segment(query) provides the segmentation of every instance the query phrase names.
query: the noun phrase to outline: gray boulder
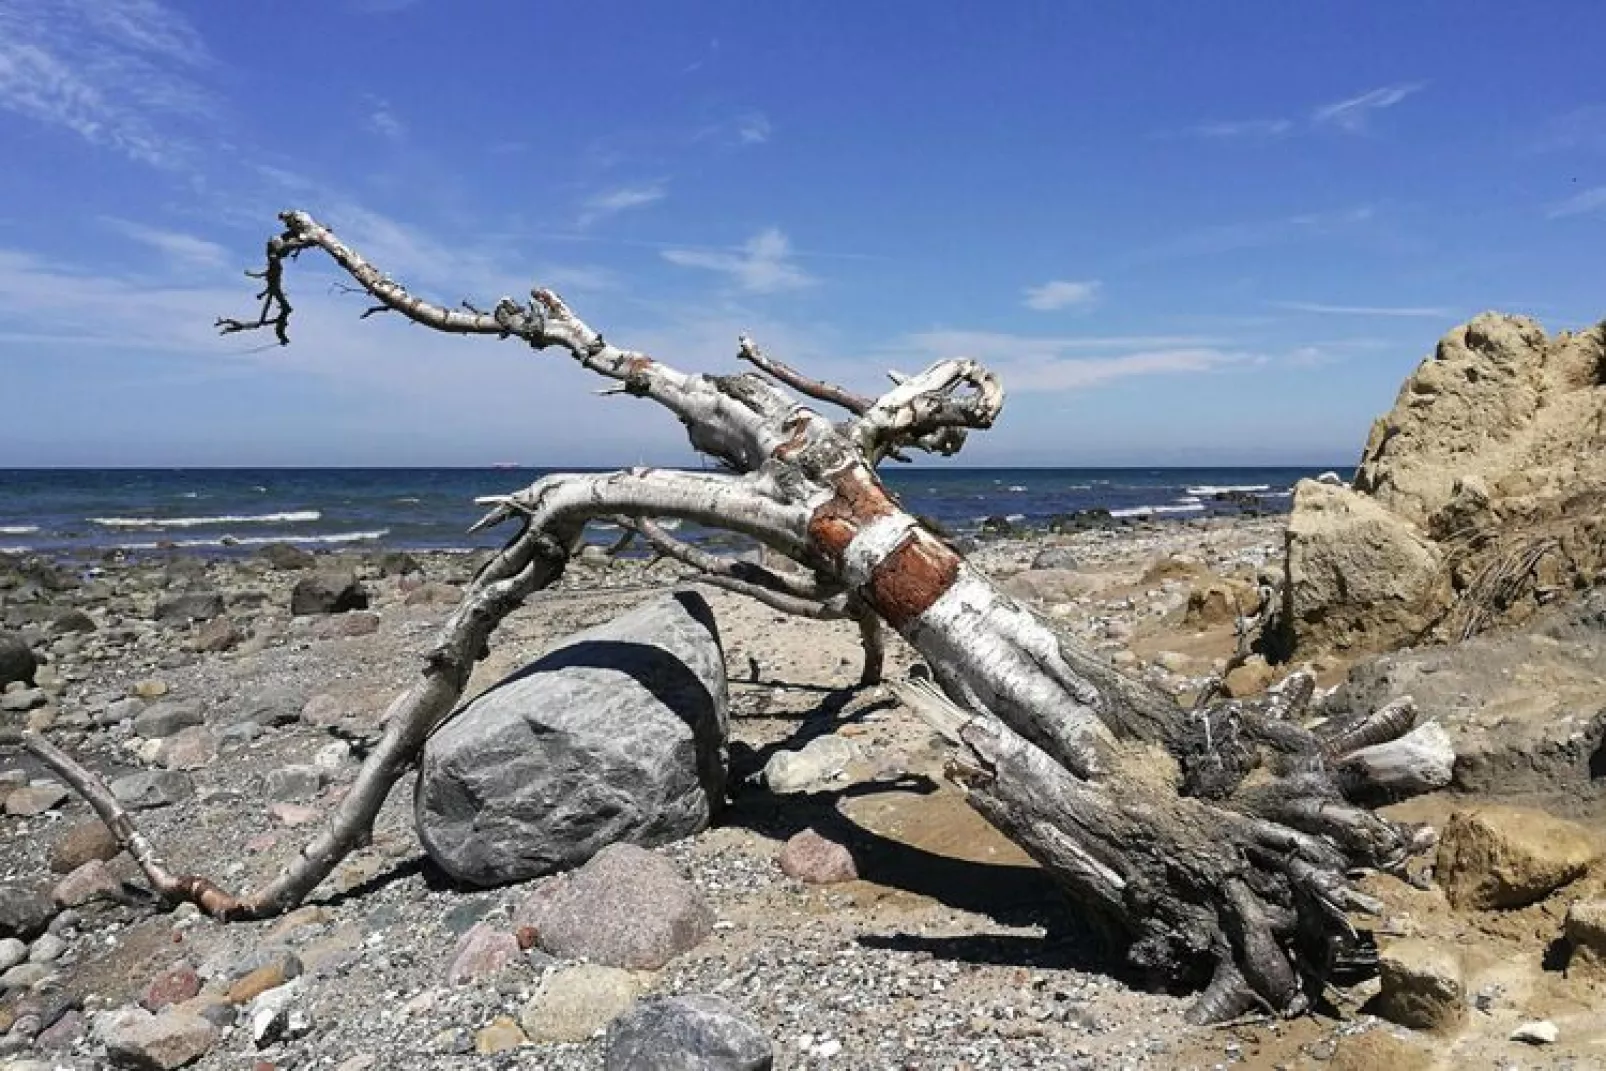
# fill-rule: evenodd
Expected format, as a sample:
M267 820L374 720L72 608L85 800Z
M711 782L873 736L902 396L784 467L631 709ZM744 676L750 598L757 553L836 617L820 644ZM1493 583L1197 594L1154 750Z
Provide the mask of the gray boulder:
M50 898L40 891L13 885L0 886L0 938L12 938L30 940L44 932L56 912Z
M437 864L458 880L484 886L515 882L581 865L606 845L622 841L651 847L701 832L722 802L727 770L728 696L721 648L711 610L700 594L681 592L654 601L596 628L577 634L473 700L426 744L415 799L416 825L425 848Z
M156 604L154 615L156 621L173 624L188 624L194 621L208 621L224 613L224 601L222 595L215 591L189 591L163 597Z
M607 1032L604 1071L768 1071L773 1065L773 1047L768 1037L735 1006L720 997L704 994L692 994L642 1001L612 1023Z
M28 643L14 634L0 633L0 688L15 681L33 682L38 663Z
M199 726L205 722L199 703L191 702L158 701L134 716L133 727L136 734L149 740L169 737L188 727Z
M139 771L116 779L109 786L115 798L126 807L136 810L149 809L175 804L194 795L193 781L180 770Z
M300 579L292 589L291 614L297 616L341 613L368 608L368 595L352 572L320 571Z

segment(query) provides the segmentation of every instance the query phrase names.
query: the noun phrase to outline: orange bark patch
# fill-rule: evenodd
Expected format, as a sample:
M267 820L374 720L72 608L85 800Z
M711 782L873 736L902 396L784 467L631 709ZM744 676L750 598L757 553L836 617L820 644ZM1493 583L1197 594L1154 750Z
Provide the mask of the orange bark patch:
M925 612L953 583L959 572L960 558L946 546L922 532L917 531L874 568L864 594L871 604L891 626L899 628Z
M808 528L809 540L834 561L840 564L844 552L861 527L875 519L896 514L898 509L875 479L855 466L837 478L834 497L818 507L811 518Z

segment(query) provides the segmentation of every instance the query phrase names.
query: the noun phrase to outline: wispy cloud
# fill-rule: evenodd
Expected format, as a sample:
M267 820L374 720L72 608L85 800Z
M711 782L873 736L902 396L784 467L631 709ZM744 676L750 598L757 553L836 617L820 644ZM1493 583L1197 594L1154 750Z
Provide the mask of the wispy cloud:
M153 249L175 264L186 267L216 268L228 263L228 254L224 247L216 243L185 233L153 227L140 223L106 216L102 222L111 229L129 239Z
M1426 83L1414 82L1380 87L1350 98L1318 107L1312 112L1312 122L1319 126L1329 126L1352 133L1365 131L1372 114L1395 106L1423 88Z
M64 0L44 5L18 0L0 0L0 108L68 131L92 143L108 147L138 161L164 168L181 167L196 155L182 128L210 115L215 104L197 76L213 63L198 33L181 14L152 0Z
M1368 223L1377 214L1372 206L1360 205L1352 208L1299 214L1268 219L1209 225L1188 230L1150 246L1137 249L1122 258L1125 263L1138 264L1273 246L1295 241L1338 235Z
M715 271L727 275L740 289L755 293L772 293L805 288L818 282L794 263L789 240L779 229L772 227L758 233L737 250L667 249L660 254L666 261L679 266Z
M1270 119L1210 121L1200 123L1186 129L1182 133L1188 136L1210 139L1268 139L1282 137L1292 132L1294 124L1290 119Z
M743 144L760 144L768 141L772 130L770 122L766 116L761 113L751 113L737 119L735 126L737 140Z
M1275 307L1292 311L1323 315L1344 316L1445 319L1454 316L1454 311L1441 307L1411 306L1367 306L1332 304L1298 301L1278 301L1270 303Z
M660 181L649 184L616 188L593 195L584 201L576 221L578 226L585 227L604 219L632 209L645 207L663 200L667 195L666 185Z
M1308 130L1334 128L1351 133L1360 133L1366 130L1373 113L1393 107L1425 87L1425 83L1417 82L1380 87L1354 97L1314 108L1309 115ZM1255 119L1203 121L1180 131L1159 132L1158 137L1186 137L1219 141L1244 141L1277 139L1300 133L1306 121L1280 117Z
M1252 360L1252 355L1223 348L1211 340L1178 336L1048 337L996 332L942 330L907 335L892 347L889 356L912 363L962 355L979 359L1000 374L1010 391L1037 393L1082 389L1125 378L1214 372Z
M1594 103L1581 106L1549 120L1542 124L1532 147L1538 151L1586 150L1606 152L1606 103Z
M1606 184L1585 190L1552 206L1547 212L1547 217L1553 219L1606 212Z
M692 137L693 142L711 141L737 147L763 144L770 139L773 129L767 114L756 110L747 110L709 124L698 129Z
M1042 285L1027 289L1024 303L1029 308L1041 311L1052 311L1070 308L1086 308L1096 303L1101 295L1102 283L1096 280L1078 281L1052 280Z
M370 95L364 99L369 110L365 121L368 129L389 141L399 143L406 139L409 129L396 113L388 101L383 98Z

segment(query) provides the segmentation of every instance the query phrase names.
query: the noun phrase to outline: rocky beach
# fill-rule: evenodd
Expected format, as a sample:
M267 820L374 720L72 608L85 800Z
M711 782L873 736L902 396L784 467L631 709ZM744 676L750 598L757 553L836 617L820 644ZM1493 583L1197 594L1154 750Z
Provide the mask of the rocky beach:
M0 1047L15 1068L164 1067L601 1067L609 1021L656 998L708 994L786 1068L1435 1067L1443 1041L1378 1017L1378 981L1339 993L1319 1016L1206 1029L1183 1024L1187 998L1138 986L1090 941L1042 871L968 808L945 774L946 746L882 686L855 688L860 650L852 622L808 622L710 588L729 684L729 805L703 833L651 851L615 847L591 862L617 872L553 918L554 877L486 890L455 884L420 849L407 779L391 797L372 836L305 905L277 920L225 924L148 902L139 872L82 802L15 751L0 753L0 931ZM206 873L228 887L251 886L277 872L327 819L476 562L464 554L319 553L273 546L230 561L164 555L74 570L10 559L0 570L8 624L39 659L31 682L7 686L6 717L43 729L103 774L175 870ZM1011 591L1118 664L1186 699L1235 651L1235 611L1282 549L1282 518L1222 518L984 539L973 556ZM1458 914L1441 893L1377 878L1388 933L1469 946L1477 966L1453 979L1475 1006L1456 1051L1492 1067L1513 1054L1508 1035L1530 1020L1552 1024L1545 1066L1599 1067L1606 1036L1589 972L1549 970L1548 948L1579 922L1566 909L1598 880L1572 880L1568 892L1495 916ZM510 618L469 689L483 690L560 639L695 582L678 566L585 553L559 583ZM1257 658L1227 677L1229 691L1257 692L1273 673ZM621 927L646 934L629 967L605 947ZM1402 805L1439 820L1471 799L1438 795ZM1599 810L1577 787L1562 790L1573 818L1598 826ZM906 673L912 653L893 640L887 676ZM1348 668L1336 658L1312 667L1330 684ZM542 935L570 934L556 953Z

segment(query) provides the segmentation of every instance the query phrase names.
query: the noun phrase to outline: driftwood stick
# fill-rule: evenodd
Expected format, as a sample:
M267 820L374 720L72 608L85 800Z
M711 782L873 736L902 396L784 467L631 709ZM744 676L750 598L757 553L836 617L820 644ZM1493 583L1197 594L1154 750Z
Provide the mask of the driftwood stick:
M834 384L810 378L764 352L745 334L738 339L738 356L782 384L807 397L837 405L856 415L863 415L875 402L874 398L854 393Z

